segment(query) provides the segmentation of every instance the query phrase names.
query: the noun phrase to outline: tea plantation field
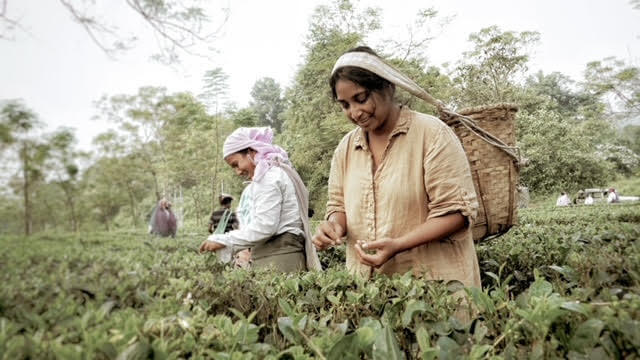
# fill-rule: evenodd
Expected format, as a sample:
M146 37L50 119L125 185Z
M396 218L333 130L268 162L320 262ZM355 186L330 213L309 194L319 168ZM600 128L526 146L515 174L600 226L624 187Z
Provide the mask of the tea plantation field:
M186 358L241 359L408 359L493 358L511 359L568 358L573 359L640 358L640 204L524 210L520 215L520 225L504 236L477 246L483 279L483 289L466 289L472 321L463 323L452 316L460 306L449 294L459 289L459 284L430 282L408 276L380 277L365 281L350 276L343 268L343 250L338 249L322 254L326 272L286 275L224 268L213 255L199 255L196 250L205 234L181 235L174 239L153 239L142 233L42 234L28 238L0 237L0 359L173 359Z

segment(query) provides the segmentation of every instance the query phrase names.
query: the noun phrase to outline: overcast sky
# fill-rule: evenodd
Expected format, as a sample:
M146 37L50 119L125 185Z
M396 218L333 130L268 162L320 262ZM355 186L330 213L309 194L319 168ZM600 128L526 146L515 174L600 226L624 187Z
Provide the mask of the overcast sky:
M284 87L289 85L304 55L303 43L310 15L315 6L327 1L276 0L268 1L231 0L227 3L214 3L213 10L223 6L230 6L230 16L219 39L212 45L220 51L212 60L189 59L182 69L171 68L148 61L153 49L153 39L145 36L144 28L125 6L116 7L119 2L112 0L107 3L112 6L98 9L106 16L118 19L114 23L129 24L141 38L141 44L134 50L111 61L90 39L80 26L70 20L70 16L58 1L26 0L9 0L7 15L20 19L30 33L16 32L14 41L0 40L0 99L22 99L46 123L50 132L61 125L76 128L80 146L88 150L92 137L113 125L90 119L96 113L93 103L103 95L134 94L140 86L166 86L169 92L188 91L199 94L204 71L221 66L229 76L229 97L240 106L247 106L254 81L264 77L272 77ZM500 1L448 0L444 1L362 0L358 5L381 7L386 37L402 34L406 23L412 20L417 9L432 6L444 16L454 16L450 23L436 33L437 37L430 44L428 54L430 63L436 65L461 59L461 53L470 49L468 35L490 25L497 25L503 30L541 32L541 42L535 49L529 70L559 71L579 81L587 62L613 56L640 66L640 10L634 10L627 0L574 0Z

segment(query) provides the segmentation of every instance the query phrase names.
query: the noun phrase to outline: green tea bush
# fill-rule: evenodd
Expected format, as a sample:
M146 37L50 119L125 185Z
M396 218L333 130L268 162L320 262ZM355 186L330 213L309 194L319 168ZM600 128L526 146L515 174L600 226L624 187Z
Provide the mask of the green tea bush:
M219 359L298 359L503 358L640 358L640 224L640 205L620 205L522 211L519 225L503 236L477 245L484 289L463 289L459 282L441 283L407 275L377 276L367 280L354 277L344 269L344 248L337 248L320 255L326 271L295 274L277 274L270 271L237 270L219 263L215 256L198 254L197 248L205 234L182 235L175 239L152 238L145 234L126 232L80 234L42 234L28 238L0 237L3 251L0 255L0 359L148 359L210 358Z

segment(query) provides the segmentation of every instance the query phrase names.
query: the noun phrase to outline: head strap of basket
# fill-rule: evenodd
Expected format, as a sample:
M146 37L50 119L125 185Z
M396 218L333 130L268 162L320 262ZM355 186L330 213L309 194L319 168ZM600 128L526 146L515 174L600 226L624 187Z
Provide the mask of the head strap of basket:
M365 52L349 52L342 55L336 62L332 71L332 75L337 69L348 66L363 68L370 71L432 105L435 106L441 118L452 119L451 121L458 122L481 139L503 151L513 158L516 166L521 163L521 159L518 148L514 146L509 146L497 137L491 134L477 125L475 121L469 117L460 114L448 109L443 102L435 98L411 79L404 74L385 62L381 58ZM452 125L450 121L447 121L448 125Z

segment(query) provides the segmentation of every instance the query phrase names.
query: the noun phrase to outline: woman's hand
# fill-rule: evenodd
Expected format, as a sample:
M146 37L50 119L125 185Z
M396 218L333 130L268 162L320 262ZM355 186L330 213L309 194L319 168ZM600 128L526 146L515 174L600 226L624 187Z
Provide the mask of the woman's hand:
M331 221L325 221L317 227L316 232L313 237L312 241L318 250L324 250L330 246L339 245L342 243L341 238L345 235L345 231L343 227L337 222Z
M212 241L206 240L201 244L199 249L200 253L209 252L214 252L225 247L225 245Z
M370 242L358 241L355 247L355 249L360 259L360 262L366 265L374 267L379 267L385 263L398 252L398 241L390 238ZM375 253L369 254L365 251L376 250Z

